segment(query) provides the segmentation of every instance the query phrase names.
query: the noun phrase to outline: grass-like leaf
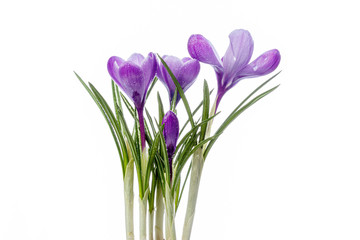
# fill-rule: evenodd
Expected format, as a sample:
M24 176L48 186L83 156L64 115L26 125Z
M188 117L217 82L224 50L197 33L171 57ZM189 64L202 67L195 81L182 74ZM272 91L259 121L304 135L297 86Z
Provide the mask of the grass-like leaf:
M175 203L175 212L177 212L178 207L181 201L183 193L184 190L189 176L191 171L192 163L191 161L190 164L191 165L189 165L185 180L184 181L179 197L177 204L177 206Z
M149 151L148 159L148 163L146 171L145 182L145 184L149 182L150 175L152 167L156 154L158 151L158 147L160 143L160 132L158 132ZM148 186L145 186L145 190L147 187Z
M229 115L228 117L219 128L216 132L215 134L217 137L211 140L204 153L204 160L205 160L210 150L218 138L224 131L231 122L235 120L238 116L255 103L264 97L269 94L276 89L279 85L276 86L260 94L254 98L242 107L241 108L237 108L237 111L234 112Z
M206 80L204 80L203 95L203 106L202 121L205 121L209 116L210 95L208 85ZM207 124L205 124L201 126L200 141L204 140L206 132L207 126Z
M161 124L164 116L164 110L163 105L159 92L157 92L158 108L159 120L158 124L159 122L159 126Z
M125 178L125 166L127 165L124 165L124 157L128 157L127 156L123 156L121 150L119 140L115 132L115 128L112 123L109 116L108 115L99 101L95 95L92 91L87 85L76 72L74 72L76 76L86 90L94 101L103 115L108 125L112 135L117 148L121 163L122 167L123 178L124 176Z
M147 92L146 96L146 100L147 100L153 88L157 82L158 80L159 79L155 76Z

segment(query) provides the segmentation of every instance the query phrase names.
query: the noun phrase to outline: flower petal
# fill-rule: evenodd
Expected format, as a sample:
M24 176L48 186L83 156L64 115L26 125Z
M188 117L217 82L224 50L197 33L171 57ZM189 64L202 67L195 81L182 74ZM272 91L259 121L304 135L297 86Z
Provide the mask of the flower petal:
M239 82L241 80L245 78L249 78L261 76L266 75L274 71L278 66L280 62L281 58L280 52L276 49L274 49L266 52L261 55L256 59L250 63L244 68L236 74L235 80L232 84L228 89L229 89Z
M141 65L145 58L140 54L136 53L132 54L128 59L128 61L132 62L138 65L138 66L142 66Z
M149 53L146 59L144 59L141 65L142 70L144 74L145 86L145 95L150 84L153 80L155 76L157 69L157 60L155 54L151 53Z
M137 109L138 108L142 106L142 105L145 93L144 75L142 69L137 65L131 62L127 61L121 65L119 69L120 85L124 91L133 101Z
M249 64L241 71L236 75L239 77L251 77L262 76L270 73L275 70L278 66L280 62L281 58L280 52L276 49L274 49L266 52L261 55L256 59Z
M175 151L178 137L179 135L179 124L178 119L175 113L171 111L168 111L165 115L162 122L164 125L163 133L166 145L169 158L171 158Z
M253 40L249 32L246 30L238 29L240 30L234 30L229 36L230 40L230 44L223 58L224 71L224 75L225 75L223 79L227 79L231 81L237 72L246 66L250 60L253 52L253 44L254 46ZM222 85L228 85L227 83L223 82Z
M161 81L163 82L169 93L169 96L170 100L171 100L176 88L176 87L173 81L165 67L161 62L158 70L162 73L160 75L159 73L160 80ZM179 72L183 64L179 58L172 56L164 56L163 59L166 63L176 78L178 78Z
M184 63L185 64L181 67L180 72L177 78L184 92L193 84L195 80L198 75L200 70L200 66L199 62L195 59L192 59L188 61Z
M188 61L194 59L189 57L185 57L181 60L182 62L183 63L184 63Z
M190 37L188 41L188 51L191 57L200 61L201 62L206 63L218 68L222 68L222 64L220 59L215 49L211 43L206 38L199 34L195 34L191 36Z
M108 71L113 80L119 84L119 69L120 65L125 61L119 57L115 56L113 56L108 60L107 67Z

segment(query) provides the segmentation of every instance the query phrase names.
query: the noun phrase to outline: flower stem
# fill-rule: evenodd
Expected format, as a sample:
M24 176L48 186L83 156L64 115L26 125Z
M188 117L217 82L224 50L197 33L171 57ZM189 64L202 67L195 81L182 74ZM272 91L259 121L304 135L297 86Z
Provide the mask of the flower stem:
M219 93L219 92L218 90L217 96L215 100L215 104L214 102L215 106L214 113L215 114L222 98L224 95L224 93Z
M168 184L166 183L165 193L165 197L166 215L166 221L165 219L166 225L165 231L166 233L166 240L176 240L175 222L174 203L170 188Z
M134 170L134 162L132 159L127 165L125 173L124 184L124 191L125 209L125 213L126 233L126 239L129 240L134 240L134 230L133 209L133 203L134 195L133 190Z
M193 222L194 218L197 199L199 187L204 160L203 159L202 149L200 148L193 154L192 165L191 176L189 190L188 200L186 214L184 223L183 230L182 240L189 240L190 238Z
M137 109L139 121L140 130L141 138L141 147L143 151L145 148L145 130L144 123L143 108L138 108L140 109Z
M149 240L154 240L154 234L153 230L154 226L154 215L155 211L154 210L151 212L149 212L149 216L148 220L149 224L148 228L149 236Z
M204 162L203 153L205 151L207 144L200 148L193 154L191 174L188 199L186 214L184 223L183 230L182 240L189 240L191 235L192 228L197 200L201 176ZM222 96L218 95L213 104L209 118L215 115L218 105ZM211 119L208 124L206 130L205 139L209 137L211 132L211 128L213 123L213 119Z
M158 182L156 192L156 207L155 226L155 239L158 240L163 240L163 224L164 208L163 195L161 187L160 182Z
M139 198L139 204L140 222L140 240L145 240L147 239L146 226L147 204L148 200L148 196L149 190L147 189L143 197L143 199Z

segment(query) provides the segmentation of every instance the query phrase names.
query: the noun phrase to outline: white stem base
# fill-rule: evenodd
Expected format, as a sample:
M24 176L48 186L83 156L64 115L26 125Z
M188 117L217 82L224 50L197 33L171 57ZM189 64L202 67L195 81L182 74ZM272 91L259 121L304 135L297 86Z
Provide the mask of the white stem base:
M193 222L194 218L197 199L199 186L204 162L203 160L202 149L200 148L193 154L192 165L191 176L189 190L188 200L186 214L184 223L183 230L182 240L189 240L190 238Z
M161 183L158 183L156 193L156 207L155 226L155 239L158 240L162 240L164 239L163 232L163 226L164 218L163 220L164 214L164 203L162 190L160 184Z
M130 161L127 165L125 173L124 184L124 192L125 210L125 214L126 234L126 239L129 240L134 240L134 230L133 209L133 203L134 195L133 191L134 171L134 161Z
M148 194L149 193L148 189L147 189L142 199L139 198L139 204L140 222L140 240L147 240L146 223L147 210Z

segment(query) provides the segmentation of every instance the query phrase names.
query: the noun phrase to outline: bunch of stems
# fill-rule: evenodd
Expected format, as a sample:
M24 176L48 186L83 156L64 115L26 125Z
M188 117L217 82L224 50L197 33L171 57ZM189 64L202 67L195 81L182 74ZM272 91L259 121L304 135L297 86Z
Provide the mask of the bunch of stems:
M201 176L205 160L211 148L230 123L234 121L239 115L256 102L275 90L278 85L254 97L255 93L276 76L276 75L263 83L245 98L230 114L212 136L211 133L212 123L217 115L216 110L217 99L215 99L213 107L209 108L211 92L205 79L203 89L203 99L193 111L179 83L164 61L160 58L172 78L187 112L188 119L182 126L180 133L181 138L177 144L171 167L170 167L163 131L162 120L164 116L164 111L161 97L158 92L158 116L154 117L145 109L145 117L141 116L113 82L112 83L113 103L114 111L101 94L91 83L86 84L75 72L77 77L95 102L105 119L115 142L122 168L122 174L124 182L125 222L127 240L135 239L133 210L134 206L134 174L136 173L139 190L139 235L141 240L164 240L176 240L175 220L176 213L180 204L185 186L190 176L188 198L182 234L182 240L190 239L194 218ZM134 123L131 131L124 117L124 110L129 111ZM147 91L147 98L157 81L156 77ZM140 127L144 128L145 136L141 136ZM183 172L187 172L185 179L180 178ZM176 112L176 105L171 105L171 110ZM146 139L146 148L143 144L142 138ZM200 118L196 117L198 112L202 112ZM177 93L174 97L176 102Z

